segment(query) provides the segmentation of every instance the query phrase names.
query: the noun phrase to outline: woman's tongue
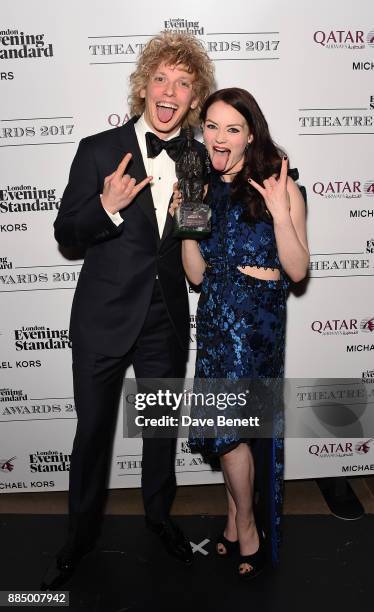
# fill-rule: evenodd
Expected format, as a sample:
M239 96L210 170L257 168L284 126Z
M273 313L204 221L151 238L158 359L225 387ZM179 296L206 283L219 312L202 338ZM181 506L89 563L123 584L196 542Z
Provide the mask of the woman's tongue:
M158 118L162 123L166 123L170 121L173 116L175 109L167 107L161 106L157 106L157 114Z
M225 170L229 158L230 152L231 151L227 150L219 151L215 149L214 148L213 153L212 162L213 166L217 171L221 171Z

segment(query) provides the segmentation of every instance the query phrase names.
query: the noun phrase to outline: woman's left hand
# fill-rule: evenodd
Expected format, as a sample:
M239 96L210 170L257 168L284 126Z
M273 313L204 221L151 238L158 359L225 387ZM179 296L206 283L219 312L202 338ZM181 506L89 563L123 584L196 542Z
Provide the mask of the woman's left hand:
M274 220L274 221L282 219L290 215L290 200L287 188L287 182L288 160L286 156L282 159L281 169L278 181L274 175L263 181L263 187L252 179L248 179L249 183L261 194L264 199L266 205Z

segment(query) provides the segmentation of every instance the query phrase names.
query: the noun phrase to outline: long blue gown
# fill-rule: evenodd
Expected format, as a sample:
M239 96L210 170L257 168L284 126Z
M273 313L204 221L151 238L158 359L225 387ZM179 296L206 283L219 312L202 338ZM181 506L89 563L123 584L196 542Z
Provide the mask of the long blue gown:
M221 379L239 382L244 379L267 381L271 388L272 434L269 438L245 439L251 446L255 465L256 514L264 532L269 554L275 566L279 560L280 531L283 494L283 430L282 383L284 368L284 354L287 292L288 282L279 262L272 222L261 221L251 225L243 220L243 205L230 200L230 184L223 182L217 174L213 173L210 178L208 198L212 211L212 231L210 236L200 241L200 249L207 266L202 285L197 312L197 352L195 381ZM204 428L190 427L189 443L192 451L200 452L207 461L214 459L234 448L244 439L237 427L225 428L224 433L217 431L215 437L208 437ZM243 273L237 267L247 265L281 270L281 280L260 280ZM194 406L192 416L206 417L206 408Z

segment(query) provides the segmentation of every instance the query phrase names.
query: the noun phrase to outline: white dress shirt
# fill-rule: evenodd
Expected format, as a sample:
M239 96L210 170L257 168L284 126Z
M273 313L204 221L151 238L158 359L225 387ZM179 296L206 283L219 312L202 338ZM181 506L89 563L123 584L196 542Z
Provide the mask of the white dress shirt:
M147 176L153 176L153 180L150 184L155 210L160 238L162 235L168 210L169 204L173 189L173 185L177 180L175 172L175 163L163 149L156 158L148 158L145 137L146 132L155 132L147 123L143 114L135 124L135 130L143 160ZM119 212L113 214L106 210L107 213L117 226L121 224L123 220ZM168 140L180 134L180 128L166 139Z

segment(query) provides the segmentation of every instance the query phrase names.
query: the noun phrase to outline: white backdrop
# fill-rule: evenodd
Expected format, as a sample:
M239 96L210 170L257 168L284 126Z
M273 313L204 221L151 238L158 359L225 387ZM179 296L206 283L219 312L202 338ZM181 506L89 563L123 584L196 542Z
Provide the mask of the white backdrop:
M286 478L297 478L374 472L374 444L359 418L369 417L374 393L374 316L373 293L374 257L374 176L373 165L374 103L374 14L371 0L339 0L304 2L293 0L233 0L227 5L208 0L179 3L163 0L153 4L140 0L133 7L122 0L41 1L35 0L3 0L0 30L0 70L1 92L0 140L0 492L35 490L62 490L67 488L69 458L76 421L72 396L71 357L67 333L71 300L82 262L63 258L54 240L52 227L78 142L84 136L123 124L128 118L128 77L143 43L162 29L193 31L204 44L215 63L218 87L239 86L253 92L269 122L273 138L287 151L308 193L308 228L311 253L311 278L303 294L289 296L286 374L296 379L289 401L297 416L308 420L308 439L290 438L286 441ZM141 441L123 439L120 410L110 482L110 487L132 487L140 484ZM182 441L178 447L177 468L179 484L211 482L219 479ZM189 372L192 376L195 356L194 314L198 296L191 293L191 347ZM343 418L329 419L331 404ZM43 350L33 350L37 338L45 341ZM345 424L354 425L346 437ZM320 409L326 401L326 414Z

